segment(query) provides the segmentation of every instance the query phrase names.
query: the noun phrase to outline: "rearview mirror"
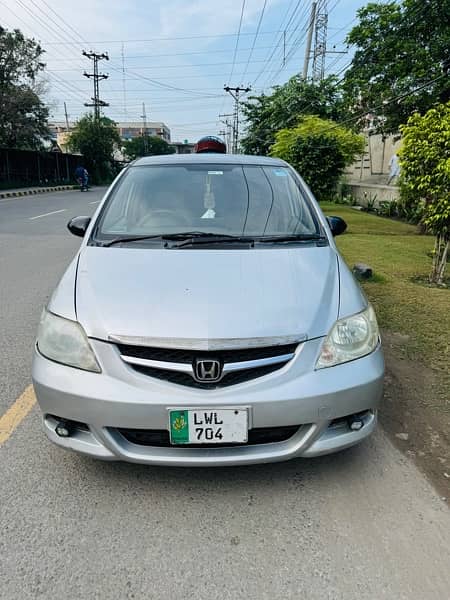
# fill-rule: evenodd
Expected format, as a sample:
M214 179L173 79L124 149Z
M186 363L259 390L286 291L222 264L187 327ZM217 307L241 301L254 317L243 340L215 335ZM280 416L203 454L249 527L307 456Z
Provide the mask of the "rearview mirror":
M344 233L347 228L347 225L345 221L341 218L337 216L328 216L327 219L329 225L333 236L337 236L343 233Z
M73 218L68 222L67 227L72 234L83 238L91 221L91 218L86 216L79 216Z

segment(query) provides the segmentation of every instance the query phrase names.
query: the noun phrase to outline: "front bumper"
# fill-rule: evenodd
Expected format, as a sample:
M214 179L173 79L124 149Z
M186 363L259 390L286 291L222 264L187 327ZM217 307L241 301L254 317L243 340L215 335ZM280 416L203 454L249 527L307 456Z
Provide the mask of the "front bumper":
M321 340L311 340L299 346L295 358L282 368L263 377L237 385L214 390L202 390L173 384L138 373L122 361L114 345L94 340L90 340L103 370L101 374L91 373L64 366L45 359L36 351L33 364L33 381L37 398L44 416L45 429L49 438L58 445L101 459L120 460L157 465L192 466L222 466L282 461L293 458L317 456L346 448L360 442L373 432L377 420L376 411L381 398L384 363L381 347L362 359L331 368L314 371L313 367L320 348ZM168 408L195 407L220 407L249 406L249 428L276 427L298 425L299 429L293 436L283 442L215 448L165 447L142 446L128 441L118 432L117 428L154 429L168 429ZM56 421L51 415L88 424L87 430L75 429L71 437L61 438L55 432ZM341 418L356 413L363 413L364 426L358 431L352 431Z

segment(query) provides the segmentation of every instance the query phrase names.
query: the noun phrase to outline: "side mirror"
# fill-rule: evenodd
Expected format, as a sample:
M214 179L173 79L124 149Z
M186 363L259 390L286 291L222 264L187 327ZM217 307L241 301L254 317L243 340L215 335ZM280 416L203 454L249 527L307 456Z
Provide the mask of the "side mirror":
M87 229L91 221L90 217L83 216L79 216L73 218L68 222L67 227L70 232L75 236L84 237Z
M342 218L335 216L328 216L327 219L329 225L333 236L337 236L343 233L344 233L347 228L347 224L346 223Z

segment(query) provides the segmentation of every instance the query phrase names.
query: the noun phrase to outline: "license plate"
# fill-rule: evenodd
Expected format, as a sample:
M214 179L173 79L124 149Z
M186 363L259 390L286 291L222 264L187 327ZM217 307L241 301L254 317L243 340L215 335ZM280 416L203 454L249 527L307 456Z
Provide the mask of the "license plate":
M232 409L205 409L169 410L170 438L172 444L209 444L242 443L247 442L248 434L248 414L246 408Z

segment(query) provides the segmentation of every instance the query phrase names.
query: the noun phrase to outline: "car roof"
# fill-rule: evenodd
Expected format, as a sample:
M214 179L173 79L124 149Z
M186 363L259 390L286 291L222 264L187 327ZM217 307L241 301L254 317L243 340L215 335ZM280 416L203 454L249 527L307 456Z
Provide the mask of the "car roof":
M261 156L233 154L205 153L179 154L163 155L144 157L138 159L132 162L130 166L162 165L193 164L227 164L273 166L287 166L286 162L280 159Z

